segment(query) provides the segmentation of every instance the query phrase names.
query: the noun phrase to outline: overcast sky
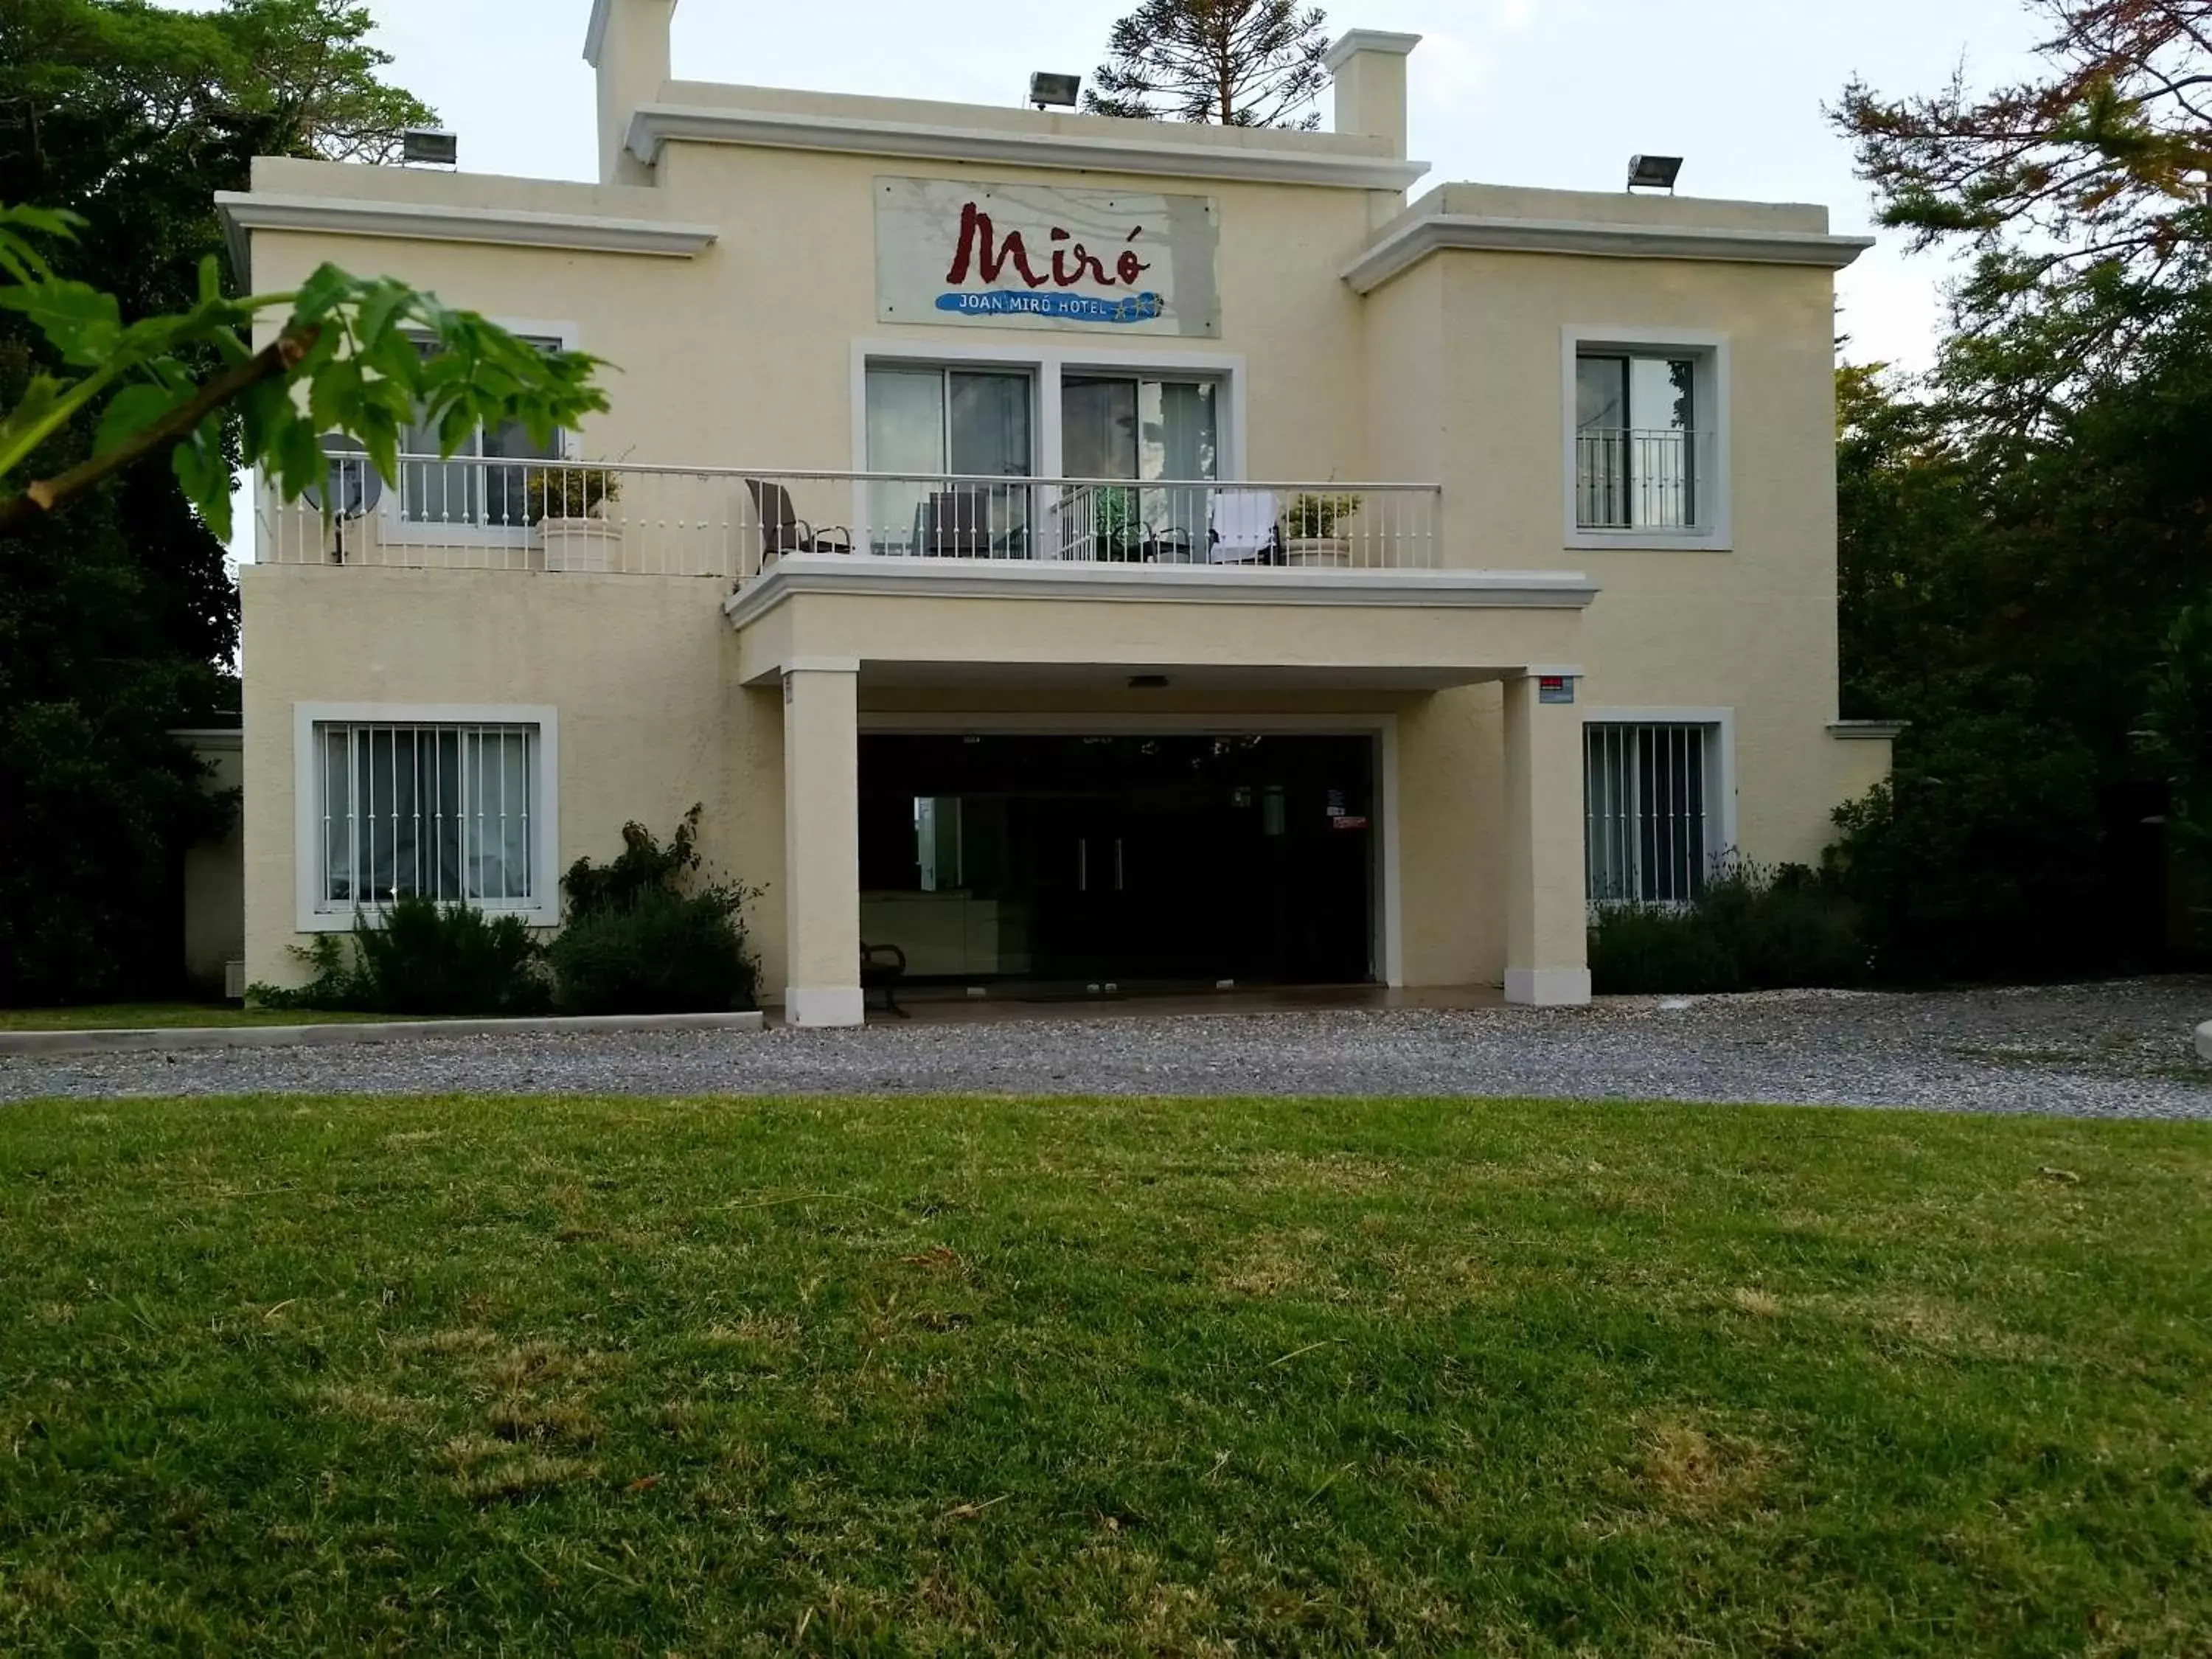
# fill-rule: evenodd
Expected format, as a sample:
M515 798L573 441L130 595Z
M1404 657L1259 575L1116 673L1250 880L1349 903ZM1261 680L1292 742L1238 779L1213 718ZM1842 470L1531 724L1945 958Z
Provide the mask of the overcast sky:
M1683 193L1825 204L1840 232L1870 228L1868 197L1822 111L1855 71L1886 94L1934 90L1961 61L1979 85L2019 76L2037 33L2022 0L1334 0L1328 26L1415 31L1425 38L1410 61L1411 155L1433 165L1425 185L1449 179L1603 190L1620 187L1632 152L1684 155ZM1063 0L1048 6L927 6L906 0L681 0L675 25L674 72L683 78L1012 104L1033 69L1090 72L1124 0ZM474 171L584 179L595 176L591 73L580 57L590 0L370 0L395 79L428 100L460 136L462 166ZM1907 257L1893 235L1840 278L1850 357L1924 367L1941 317L1938 291L1949 270L1936 256Z

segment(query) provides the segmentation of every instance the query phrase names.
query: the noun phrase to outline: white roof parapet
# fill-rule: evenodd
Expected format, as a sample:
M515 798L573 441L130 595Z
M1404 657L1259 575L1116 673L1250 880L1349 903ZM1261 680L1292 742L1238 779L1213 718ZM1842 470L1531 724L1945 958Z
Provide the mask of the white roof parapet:
M1447 249L1814 266L1841 270L1874 244L1874 239L1811 231L1755 229L1614 222L1535 220L1502 216L1431 214L1401 224L1343 270L1342 277L1360 294L1369 293L1433 252Z
M1349 30L1331 46L1324 60L1324 68L1333 75L1352 56L1364 51L1403 56L1411 55L1423 40L1421 34L1357 28Z
M628 134L629 152L640 161L653 165L664 143L672 140L1150 175L1323 185L1401 192L1429 171L1427 163L1389 157L1216 143L1181 145L1154 136L1111 137L951 126L871 119L838 114L770 112L705 106L647 105L636 110ZM1143 124L1147 135L1169 124Z
M218 191L214 200L234 243L241 231L314 231L361 236L546 247L690 258L719 239L719 228L710 225L593 215L390 201L336 196L307 196Z

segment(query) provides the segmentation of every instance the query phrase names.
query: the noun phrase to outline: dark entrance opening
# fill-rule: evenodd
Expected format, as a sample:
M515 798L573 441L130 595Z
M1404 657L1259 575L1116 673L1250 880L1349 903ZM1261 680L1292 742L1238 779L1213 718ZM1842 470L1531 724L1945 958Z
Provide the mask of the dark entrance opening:
M1350 983L1373 978L1374 743L1369 737L1274 734L1120 736L863 733L859 742L862 937L902 948L912 978L975 982L1012 979L1083 989L1110 981L1122 990L1218 983Z

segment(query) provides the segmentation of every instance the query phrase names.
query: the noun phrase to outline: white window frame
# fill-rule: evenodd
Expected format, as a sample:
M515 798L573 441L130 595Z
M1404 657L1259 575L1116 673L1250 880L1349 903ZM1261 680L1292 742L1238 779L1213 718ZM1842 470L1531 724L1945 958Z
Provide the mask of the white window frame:
M1729 336L1718 332L1638 325L1568 325L1562 329L1562 486L1564 547L1568 550L1650 550L1724 551L1733 550L1730 390L1732 382ZM1682 531L1652 527L1589 528L1579 526L1577 495L1577 363L1585 355L1687 356L1697 364L1693 391L1694 407L1711 412L1711 468L1699 492L1711 507L1709 523Z
M1707 877L1717 861L1738 851L1737 774L1735 709L1728 707L1663 706L1591 707L1583 708L1585 747L1578 759L1585 793L1581 807L1587 824L1588 800L1587 728L1595 726L1699 726L1710 731L1706 766L1707 821L1712 830L1706 851ZM1588 849L1584 853L1586 900L1594 906L1601 902L1587 894Z
M560 923L559 747L557 709L552 705L418 704L371 702L301 702L294 704L295 927L300 933L348 931L355 925L355 905L333 908L322 896L318 726L329 724L434 725L525 725L536 726L538 736L537 767L540 798L533 805L532 856L540 890L527 904L482 905L488 914L520 915L532 927L553 928ZM373 919L376 912L363 906L362 915Z
M534 527L407 520L400 514L400 490L389 481L375 512L378 541L383 544L529 548L538 543ZM556 342L562 351L581 349L582 330L576 323L504 317L489 319L514 335ZM579 434L563 428L558 432L560 459L580 459Z
M1139 378L1212 380L1221 386L1226 408L1218 412L1218 482L1233 482L1247 477L1247 367L1243 354L1147 349L1117 351L1097 346L1039 346L974 343L953 347L945 343L857 338L852 343L850 381L853 470L866 471L867 458L866 377L870 365L1024 370L1031 374L1038 403L1032 426L1037 477L1050 478L1064 477L1060 399L1062 374L1091 373Z

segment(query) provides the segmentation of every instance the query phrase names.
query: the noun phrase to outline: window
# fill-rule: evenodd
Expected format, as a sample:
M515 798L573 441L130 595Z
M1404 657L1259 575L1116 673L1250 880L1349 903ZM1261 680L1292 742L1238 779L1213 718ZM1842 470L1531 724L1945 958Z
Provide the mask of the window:
M1698 526L1696 362L1688 357L1583 355L1577 362L1576 484L1578 527L1587 529L1642 528L1682 529Z
M914 482L878 482L868 487L867 539L878 550L1018 555L1024 550L1030 491L1024 487L959 487L935 481L941 477L1027 477L1033 474L1032 375L1025 371L870 364L865 376L867 471L908 475Z
M1713 859L1727 848L1720 808L1720 726L1717 722L1602 722L1585 724L1585 824L1588 897L1592 903L1683 903L1701 893Z
M1569 329L1566 332L1567 545L1576 547L1725 548L1729 534L1727 463L1727 345L1717 337L1692 335L1621 339L1617 333Z
M520 424L509 423L493 429L473 431L448 461L404 461L398 494L398 516L406 524L469 526L526 534L532 523L526 492L529 463L561 459L563 453L562 436L556 432L548 444L537 444ZM441 449L438 433L431 425L416 424L406 428L399 445L402 453L435 456ZM522 335L526 342L549 353L562 349L565 343L558 337Z
M303 907L324 926L349 926L356 909L372 910L403 897L419 896L554 921L549 716L545 719L422 720L398 718L317 719L311 709L302 718Z

